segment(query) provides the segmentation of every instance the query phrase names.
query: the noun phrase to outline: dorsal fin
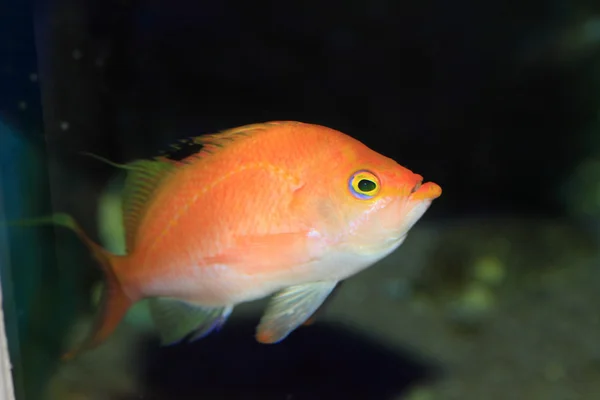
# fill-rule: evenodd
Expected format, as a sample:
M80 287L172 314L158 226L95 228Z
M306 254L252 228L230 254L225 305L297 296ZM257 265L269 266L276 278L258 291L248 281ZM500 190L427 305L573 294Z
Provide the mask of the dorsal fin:
M126 240L126 249L128 253L133 249L135 242L135 238L140 221L147 207L147 202L163 179L171 173L177 166L177 162L166 160L159 157L149 160L141 159L125 164L116 163L97 155L85 151L83 154L97 159L110 165L127 171L127 175L122 194L122 217L125 230Z
M153 160L137 160L128 164L129 168L122 195L123 220L126 236L126 248L129 253L134 247L137 230L147 208L148 201L164 179L167 176L176 168L176 164L164 160L157 159Z
M175 144L170 145L171 149L161 152L160 156L165 159L184 163L213 154L220 149L239 138L248 136L258 131L265 130L276 125L295 124L299 122L289 121L273 121L269 122L251 124L229 129L212 134L206 134L199 136L182 139Z
M225 147L237 138L247 136L260 130L264 130L276 125L291 124L297 124L297 122L289 121L274 121L247 125L230 129L214 134L209 134L180 140L177 144L171 145L171 149L152 159L143 159L124 164L118 164L91 153L84 153L117 168L127 170L127 174L122 195L123 220L125 231L127 253L135 247L135 240L140 222L145 214L148 201L164 179L176 169L205 156L213 154L218 150Z

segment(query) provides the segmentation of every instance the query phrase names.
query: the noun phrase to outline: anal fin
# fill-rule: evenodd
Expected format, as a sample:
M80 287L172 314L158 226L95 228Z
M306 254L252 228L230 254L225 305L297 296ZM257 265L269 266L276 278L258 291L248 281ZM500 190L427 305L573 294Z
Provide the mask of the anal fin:
M150 313L161 338L162 345L168 345L177 343L187 338L190 342L200 339L215 330L219 330L224 324L231 313L233 308L232 306L218 307L206 307L174 299L166 298L151 298L149 302Z

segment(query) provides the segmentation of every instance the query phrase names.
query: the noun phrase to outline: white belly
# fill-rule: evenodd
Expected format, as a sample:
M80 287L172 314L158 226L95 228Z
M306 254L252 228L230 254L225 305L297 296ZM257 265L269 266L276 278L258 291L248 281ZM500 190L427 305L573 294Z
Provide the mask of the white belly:
M186 270L191 272L185 276L162 276L146 284L143 293L148 296L170 297L209 306L216 306L233 305L266 297L286 287L316 281L341 281L367 268L391 253L404 241L400 240L385 250L376 253L360 254L344 252L331 252L318 259L302 265L294 266L283 266L279 270L272 272L252 275L241 273L228 265L218 264L207 266L193 266Z

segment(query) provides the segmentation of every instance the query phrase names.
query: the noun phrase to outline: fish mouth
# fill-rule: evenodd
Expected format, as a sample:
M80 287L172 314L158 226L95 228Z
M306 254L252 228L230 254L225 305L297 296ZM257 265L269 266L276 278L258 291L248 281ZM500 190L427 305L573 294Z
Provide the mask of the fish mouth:
M437 198L442 194L442 190L440 186L435 183L431 182L427 182L423 184L421 180L415 184L411 190L410 195L410 199L414 201L433 200Z
M422 181L419 181L411 190L410 195L411 195L419 190L422 185Z

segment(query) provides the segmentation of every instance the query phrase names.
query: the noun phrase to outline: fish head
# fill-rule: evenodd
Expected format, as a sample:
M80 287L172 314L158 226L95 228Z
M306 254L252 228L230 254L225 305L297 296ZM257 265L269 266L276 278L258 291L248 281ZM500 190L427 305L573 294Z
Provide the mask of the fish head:
M330 239L332 246L348 255L361 255L373 260L382 258L398 247L405 239L409 231L428 209L433 201L441 195L442 189L438 184L431 182L423 183L423 177L402 166L395 161L376 152L361 144L353 143L351 150L341 151L338 155L337 162L333 162L329 171L329 182L321 184L328 189L322 192L320 203L321 229Z
M351 247L360 253L388 253L402 243L410 230L429 208L433 200L441 195L441 187L435 183L431 182L424 183L421 175L417 174L397 164L393 169L378 169L375 165L367 169L360 169L352 173L348 179L349 202L344 205L348 210L346 214L348 226L345 237L346 245Z

